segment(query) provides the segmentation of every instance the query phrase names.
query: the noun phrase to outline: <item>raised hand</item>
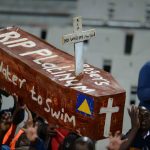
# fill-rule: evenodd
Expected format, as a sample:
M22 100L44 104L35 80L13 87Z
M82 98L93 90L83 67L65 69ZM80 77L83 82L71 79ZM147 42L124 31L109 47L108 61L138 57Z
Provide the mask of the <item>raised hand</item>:
M139 114L139 110L137 106L132 105L130 110L129 108L128 111L129 117L130 115L132 129L137 129L137 131L140 127Z
M121 140L121 136L120 131L117 131L113 137L111 133L110 132L109 139L109 144L107 148L109 150L120 150L121 145L127 141L127 139Z
M38 138L37 129L39 127L36 126L34 127L29 127L26 129L25 130L27 138L32 142L36 140Z

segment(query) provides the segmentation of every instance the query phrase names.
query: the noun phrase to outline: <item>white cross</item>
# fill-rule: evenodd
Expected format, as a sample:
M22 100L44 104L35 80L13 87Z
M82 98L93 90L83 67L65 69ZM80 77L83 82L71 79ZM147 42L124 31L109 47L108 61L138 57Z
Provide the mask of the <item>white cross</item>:
M105 123L104 130L104 137L108 137L109 135L110 130L111 120L112 113L114 113L119 111L119 107L112 107L113 103L113 98L109 98L108 101L107 109L106 107L102 107L100 110L100 114L106 113Z
M63 44L67 44L74 43L75 55L75 73L77 77L80 73L83 73L83 67L84 63L83 54L83 41L88 40L93 37L95 37L95 29L88 30L86 31L82 31L82 18L80 17L77 17L73 18L73 23L74 33L70 34L64 35L62 39L63 40Z

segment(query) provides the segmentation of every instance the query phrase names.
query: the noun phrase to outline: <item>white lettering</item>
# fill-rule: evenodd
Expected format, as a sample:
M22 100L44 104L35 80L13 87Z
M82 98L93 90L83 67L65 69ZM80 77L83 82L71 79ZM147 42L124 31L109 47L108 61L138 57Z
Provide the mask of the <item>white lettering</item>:
M74 82L78 82L78 80L68 80L67 82L66 80L65 86L69 87L69 86L82 85L82 83L72 83Z
M39 61L49 59L54 58L59 56L57 55L51 55L53 56L41 58L33 60L35 63L40 64L42 63Z
M60 111L62 111L60 119L63 120L64 120L64 108L62 108L62 110Z
M3 62L1 62L0 67L0 72L2 72L3 66Z
M0 42L5 42L8 41L8 40L13 38L14 39L14 38L19 38L20 37L20 34L14 31L8 32L0 35L0 39L1 39ZM1 38L2 38L2 39Z
M5 79L9 81L10 82L12 82L16 87L18 84L19 88L23 88L22 87L26 81L27 80L18 78L18 76L14 74L11 74L9 70L9 66L7 64L6 68L4 68L4 64L1 60L0 67L0 73L2 73L4 75ZM19 81L19 85L18 83Z
M16 81L18 80L18 77L15 75L12 76L12 81L14 85L17 85Z
M8 41L3 43L4 45L16 43L24 41L25 41L29 40L27 38L23 38L21 39L10 41Z
M86 68L85 67L84 72L88 73L90 71L94 70L94 68Z
M43 64L42 65L43 69L47 69L56 67L56 65L51 63L45 63Z
M66 113L65 112L63 107L61 110L62 111L54 111L54 109L50 107L50 105L52 102L53 101L49 98L47 98L46 101L46 107L44 107L44 111L48 113L50 112L50 113L53 118L59 119L65 122L66 124L68 122L73 124L74 128L76 125L76 121L75 116L70 116ZM33 87L31 91L35 91L33 89ZM34 94L35 94L35 92L31 92Z
M54 75L61 74L62 73L66 73L66 71L61 71L52 73L50 74Z
M25 84L26 80L27 79L21 79L23 80L19 79L20 84L19 87L22 88L24 82Z
M52 52L50 50L46 49L39 49L41 50L32 51L20 54L18 55L23 56L24 56L36 54L43 56L48 56L52 55Z
M27 47L32 48L30 47L35 47L37 45L32 41L25 41L23 42L18 43L10 45L6 46L8 47L17 47L18 46Z
M35 101L40 105L42 105L43 101L43 99L41 95L38 95L37 98L33 95L36 95L36 93L34 89L34 85L30 91L31 93L31 98Z
M62 76L66 76L63 78L59 79L59 81L70 80L75 79L74 75L73 77L71 77L72 73L66 73L66 74L54 75L59 77Z
M48 106L43 109L47 112L50 112L50 108L49 103L52 103L52 100L49 98L47 98L46 101L46 106Z
M96 90L94 89L88 89L87 86L77 86L73 87L70 87L76 89L81 89L84 93L88 93L93 92Z
M88 64L84 64L84 67L90 67L90 65Z
M37 101L37 99L34 95L36 94L34 89L34 85L30 91L31 93L31 98L35 101Z
M62 66L64 67L60 67L50 68L46 70L51 73L53 69L54 70L60 70L61 71L63 69L71 67L69 66ZM60 76L58 75L57 75L55 76Z
M74 127L76 126L75 116L68 117L70 116L66 113L65 112L65 117L64 121L65 123L68 122L72 122Z
M10 75L11 77L11 73L9 71L9 67L7 65L6 74L6 79L10 81L11 83Z
M110 81L108 81L108 80L104 78L99 74L97 74L101 72L97 70L94 70L94 68L90 68L90 66L88 64L84 64L85 69L84 70L86 74L90 74L89 75L92 79L94 82L95 80L94 84L98 86L107 85L107 87L110 83Z
M42 105L43 101L42 97L40 96L42 95L38 95L38 96L37 100L39 105Z
M109 85L109 82L93 82L97 85L101 85L99 86L105 85Z
M55 119L59 119L60 115L60 111L56 112L55 110L55 113L52 107L51 110L51 116L57 118Z

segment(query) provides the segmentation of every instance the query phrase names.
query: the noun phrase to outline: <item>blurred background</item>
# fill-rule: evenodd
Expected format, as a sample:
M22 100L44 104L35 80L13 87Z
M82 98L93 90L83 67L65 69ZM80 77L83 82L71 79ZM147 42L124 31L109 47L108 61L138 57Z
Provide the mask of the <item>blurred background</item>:
M76 16L82 16L83 22L83 30L94 28L96 29L96 38L93 38L89 41L84 42L84 51L85 62L89 63L95 66L103 69L109 72L117 79L120 84L126 91L126 106L124 115L124 119L123 132L126 133L130 127L130 121L128 116L127 109L132 103L138 105L138 99L136 93L139 70L144 63L150 59L150 0L0 0L0 27L13 26L18 26L31 33L45 40L56 47L70 54L74 55L74 45L62 45L62 36L65 34L72 33L73 31L72 18ZM105 145L105 140L97 142L97 149L104 149Z

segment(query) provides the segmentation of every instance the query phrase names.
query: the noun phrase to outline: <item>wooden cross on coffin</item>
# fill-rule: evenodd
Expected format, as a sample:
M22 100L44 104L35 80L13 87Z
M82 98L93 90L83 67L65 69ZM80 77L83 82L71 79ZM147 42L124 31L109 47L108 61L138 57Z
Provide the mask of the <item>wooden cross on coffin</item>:
M75 75L77 76L81 73L83 73L84 58L83 57L83 41L91 39L93 37L95 37L95 33L96 33L95 29L85 30L87 31L82 31L82 20L81 16L79 17L77 17L73 18L73 29L74 33L65 35L63 37L63 44L67 44L74 43L75 57Z

